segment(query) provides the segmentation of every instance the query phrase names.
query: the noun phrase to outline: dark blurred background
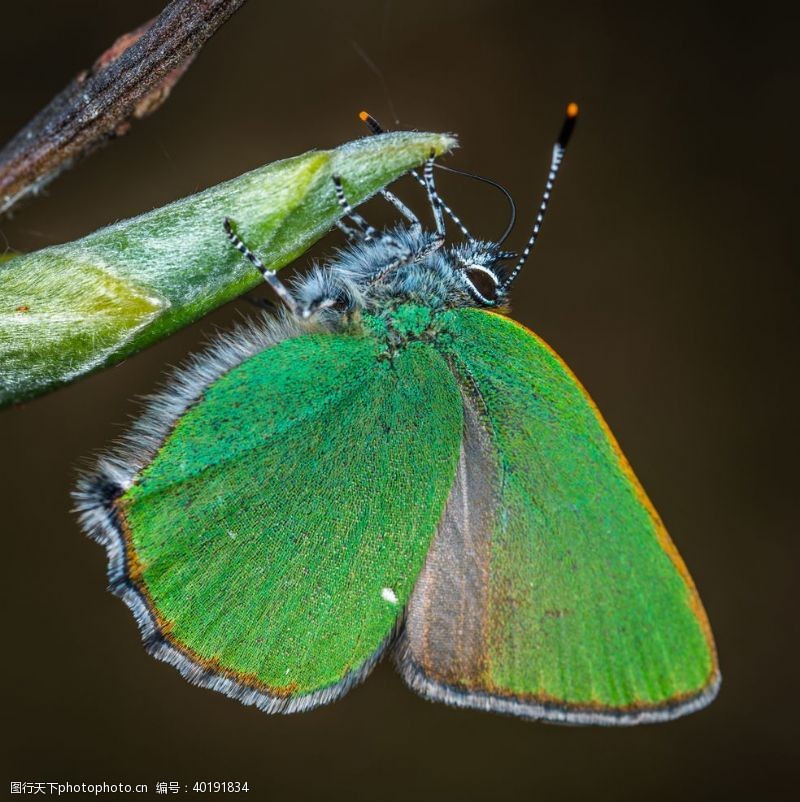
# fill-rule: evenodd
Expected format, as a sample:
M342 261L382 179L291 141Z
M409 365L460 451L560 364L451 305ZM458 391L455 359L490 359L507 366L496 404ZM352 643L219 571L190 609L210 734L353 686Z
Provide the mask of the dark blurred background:
M68 494L82 459L109 444L137 408L134 398L153 389L167 364L178 363L215 331L253 309L237 302L126 363L0 416L4 574L4 678L8 768L3 781L118 782L247 780L254 799L571 800L788 799L797 780L796 448L796 250L797 176L790 163L797 154L795 40L789 15L767 2L751 8L719 3L549 2L252 2L208 44L163 109L56 182L0 226L7 247L28 250L71 239L274 160L361 136L357 112L366 107L389 127L457 132L462 146L446 163L493 177L507 185L518 201L522 223L511 245L522 244L539 198L551 148L567 100L579 101L582 114L537 251L515 289L514 314L558 349L593 394L665 520L696 579L716 633L724 678L721 696L709 709L669 724L617 730L560 728L438 706L416 698L385 663L367 682L330 708L294 717L270 717L187 683L173 669L146 656L128 610L105 590L105 556L75 525ZM160 11L160 0L125 3L34 1L3 5L1 139L5 141L112 40ZM440 174L441 190L473 230L492 237L505 225L506 206L493 190L466 179ZM419 188L407 183L403 196L421 207ZM333 234L314 251L319 256L340 241Z

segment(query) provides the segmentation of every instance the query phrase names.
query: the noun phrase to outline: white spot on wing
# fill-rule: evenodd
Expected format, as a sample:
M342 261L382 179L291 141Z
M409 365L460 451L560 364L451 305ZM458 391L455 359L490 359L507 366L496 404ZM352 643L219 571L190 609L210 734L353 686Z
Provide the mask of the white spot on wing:
M384 600L392 604L398 604L398 599L394 591L390 587L386 587L381 590L381 595Z

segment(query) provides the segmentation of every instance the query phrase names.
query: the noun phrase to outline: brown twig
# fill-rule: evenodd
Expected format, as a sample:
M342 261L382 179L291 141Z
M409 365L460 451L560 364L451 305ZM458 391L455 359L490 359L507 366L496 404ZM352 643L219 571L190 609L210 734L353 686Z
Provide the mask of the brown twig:
M95 63L90 70L80 74L11 140L0 153L0 213L6 212L21 199L37 191L63 171L111 138L126 133L132 120L146 116L160 106L201 47L246 0L173 0L157 18L118 39Z

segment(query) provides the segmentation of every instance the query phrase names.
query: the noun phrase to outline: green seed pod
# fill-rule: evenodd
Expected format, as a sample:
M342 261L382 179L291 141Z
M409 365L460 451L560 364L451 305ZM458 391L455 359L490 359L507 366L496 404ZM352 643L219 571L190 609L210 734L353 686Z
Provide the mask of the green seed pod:
M438 134L398 132L351 142L333 150L315 151L274 163L132 219L113 224L79 240L7 259L0 267L0 406L32 398L98 369L112 365L190 323L261 282L261 276L230 247L221 226L226 215L236 221L238 231L257 248L266 267L275 271L294 260L329 230L341 215L331 180L334 173L343 176L351 202L359 203L421 162L433 151L439 155L454 146L454 138Z

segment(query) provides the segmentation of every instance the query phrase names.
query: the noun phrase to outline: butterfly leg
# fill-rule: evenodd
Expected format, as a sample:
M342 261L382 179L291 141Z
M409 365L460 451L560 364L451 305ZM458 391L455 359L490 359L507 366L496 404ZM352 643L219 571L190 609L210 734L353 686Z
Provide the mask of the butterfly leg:
M389 274L393 271L407 264L421 262L430 254L440 249L444 244L445 240L444 236L436 236L424 247L413 251L409 250L404 250L397 258L393 259L387 263L374 274L369 283L371 285L375 284L381 281Z
M340 176L334 174L333 179L334 187L338 203L345 215L356 225L356 230L345 225L345 232L349 239L352 234L362 239L366 242L380 238L380 232L372 226L368 224L364 218L353 209L346 197L342 184Z
M412 255L409 251L408 254L393 260L378 270L369 281L370 286L380 282L389 274L400 267L412 261L413 253Z
M337 200L345 215L353 221L358 228L354 229L343 224L338 226L350 240L369 242L375 241L400 252L401 258L407 258L411 253L400 246L396 239L386 232L382 233L365 221L363 217L354 210L346 198L340 177L334 174L333 179ZM394 198L410 215L411 213L398 198Z
M418 233L422 227L420 222L416 215L393 193L387 190L381 190L381 195L401 213L410 224L410 229L412 233Z
M351 243L356 243L361 241L362 237L361 233L355 229L347 225L340 221L336 221L336 225L339 229Z
M444 237L445 229L441 201L437 193L433 177L433 166L436 152L432 151L425 163L423 174L429 201L431 205L434 217L436 232L440 237Z
M426 248L412 252L407 250L388 263L375 274L369 283L374 284L382 280L391 272L413 261L422 261L426 256L442 247L445 240L445 230L442 212L442 204L437 194L433 179L433 164L435 155L432 151L424 167L424 180L434 215L436 226L436 236ZM419 221L405 206L398 198L391 193L384 191L384 196L399 209L405 208L408 213L416 221L416 225L421 228Z
M234 231L230 220L225 218L223 225L228 238L231 243L262 275L264 279L272 288L293 314L297 314L297 303L287 287L278 279L276 271L266 268L259 258L237 235Z
M461 220L443 199L439 196L439 203L444 211L459 229L464 237L470 242L474 242L474 239ZM358 117L366 124L374 135L385 133L385 131L376 119L363 110ZM411 170L410 175L418 181L422 187L427 189L427 185L425 179L421 176L417 170Z

